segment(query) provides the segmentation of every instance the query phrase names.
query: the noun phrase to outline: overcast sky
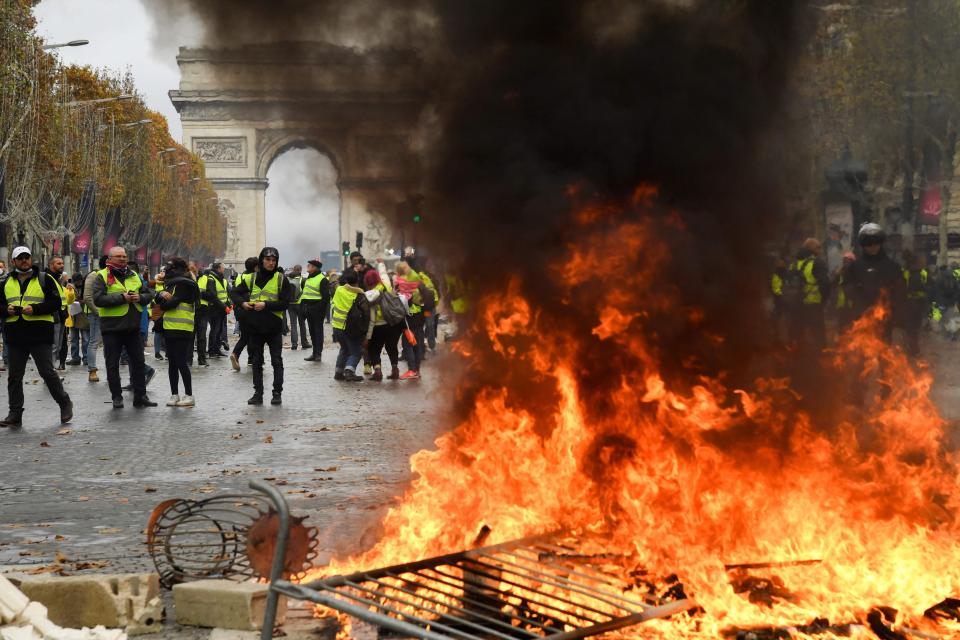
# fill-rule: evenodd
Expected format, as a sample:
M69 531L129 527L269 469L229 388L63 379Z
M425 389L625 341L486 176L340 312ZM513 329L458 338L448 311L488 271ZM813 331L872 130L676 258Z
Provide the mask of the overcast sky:
M58 49L63 63L104 67L121 73L129 68L148 107L166 116L173 137L181 141L182 129L179 118L166 93L179 86L179 73L176 63L176 45L198 45L202 34L198 26L185 20L177 26L177 33L156 39L151 18L138 0L42 0L35 10L39 34L50 43L88 38L90 45ZM326 157L312 150L292 150L279 157L268 173L270 187L266 190L267 241L278 248L284 266L302 262L326 250L336 250L339 244L338 219L339 205L334 168Z

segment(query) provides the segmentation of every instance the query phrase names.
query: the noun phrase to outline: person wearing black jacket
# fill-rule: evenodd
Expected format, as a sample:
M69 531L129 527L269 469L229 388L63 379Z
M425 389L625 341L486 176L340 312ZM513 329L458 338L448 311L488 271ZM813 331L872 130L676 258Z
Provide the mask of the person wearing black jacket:
M51 395L60 407L62 424L72 420L72 402L53 366L51 344L54 338L54 324L62 306L59 290L54 279L32 264L32 257L28 248L20 246L14 249L11 255L14 270L2 279L0 289L0 316L3 320L6 339L9 351L9 366L8 387L9 415L0 422L0 427L21 427L24 408L23 379L28 358L32 358Z
M312 342L312 354L304 359L307 361L321 361L324 340L323 331L323 322L330 304L331 299L329 282L322 270L322 264L318 258L308 261L308 277L303 281L302 294L300 298L301 312L306 318Z
M859 318L869 309L884 299L891 309L882 326L881 335L886 342L891 342L893 326L902 316L906 301L906 287L901 267L884 252L885 234L879 225L872 223L864 223L858 234L858 240L863 252L861 258L852 263L845 281L846 289L852 300L855 317Z
M167 406L194 406L192 387L192 379L189 363L193 348L193 326L200 295L198 284L187 274L187 262L181 257L172 257L165 267L164 290L156 295L154 301L164 312L164 321L167 353L169 365L168 370L171 393ZM185 395L179 396L179 379L182 378Z
M249 286L247 281L241 281L230 294L234 304L243 309L244 327L247 332L249 352L253 369L254 395L248 400L248 404L259 405L263 403L263 357L264 345L269 347L274 376L271 404L278 405L282 403L283 372L282 346L283 317L292 297L290 284L278 264L279 254L274 247L265 247L259 254L259 267Z
M207 358L216 358L228 356L220 350L223 337L223 331L224 321L228 304L228 289L224 276L224 267L222 263L213 263L206 279L206 290L201 293L203 299L209 303L206 309L206 319L209 329Z
M234 311L235 319L239 327L240 337L233 349L230 355L231 364L235 371L240 371L239 357L247 346L248 340L244 318L245 314L244 310L239 306L234 304ZM258 258L254 257L250 257L245 260L244 272L236 277L234 283L234 287L229 291L234 291L241 282L249 282L258 267Z
M114 409L124 407L119 369L121 351L125 346L128 358L135 407L152 407L157 405L147 396L144 360L144 348L140 332L143 306L150 302L154 294L138 275L128 268L125 248L117 246L110 250L106 268L98 272L98 277L93 280L93 299L100 317L108 381Z

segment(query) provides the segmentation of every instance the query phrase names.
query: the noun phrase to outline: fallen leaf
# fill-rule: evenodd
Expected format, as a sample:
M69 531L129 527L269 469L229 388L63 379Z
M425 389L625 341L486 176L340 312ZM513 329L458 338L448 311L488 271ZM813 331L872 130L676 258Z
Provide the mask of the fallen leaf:
M333 467L319 468L314 468L314 471L319 472L334 472L338 471L339 467L337 466L331 466Z
M87 496L80 496L79 498L78 496L78 501L83 502L88 501L91 499Z
M67 539L66 536L65 536L58 534L56 534L54 539L57 541L62 541Z
M73 564L73 568L76 570L97 569L106 567L110 565L110 561L106 560L100 560L96 561L79 561Z
M232 434L231 438L235 440L239 439L243 437L243 434L241 433L234 433L236 434Z
M62 428L56 432L56 435L61 436L71 435L73 432L73 430L69 428Z
M46 441L41 441L40 445L38 446L43 447L50 447L49 443Z
M122 528L110 527L105 528L97 529L97 533L102 534L109 534L120 533L124 530Z
M258 424L263 424L264 422L264 420L262 419L257 419L256 422Z
M145 487L144 490L145 493L154 493L158 491L158 489L153 487Z
M263 440L262 442L265 443L273 443L273 439L271 435L267 435Z

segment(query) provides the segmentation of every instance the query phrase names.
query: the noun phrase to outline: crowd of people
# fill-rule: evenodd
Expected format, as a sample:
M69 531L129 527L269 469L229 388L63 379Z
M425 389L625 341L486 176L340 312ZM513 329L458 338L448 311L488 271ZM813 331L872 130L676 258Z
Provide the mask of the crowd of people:
M215 359L228 358L234 371L241 371L243 351L252 374L253 394L247 402L256 406L264 403L265 350L269 352L272 371L271 404L282 405L284 336L290 335L290 348L308 351L307 362L322 362L325 322L331 325L333 341L339 346L333 379L346 382L419 379L426 354L436 349L441 290L411 254L389 269L381 258L370 265L358 251L351 254L348 268L324 271L319 259L308 260L305 273L299 264L286 272L279 264L278 250L265 246L259 256L246 259L243 273L229 273L220 262L200 271L194 262L171 256L156 277L129 260L123 247L113 247L88 274L65 275L63 258L54 255L42 270L27 247L17 247L11 252L12 269L0 264L0 314L3 342L3 369L8 370L9 412L0 427L21 427L24 413L23 377L30 358L60 409L61 423L73 418L73 404L59 376L70 365L85 365L89 382L100 382L97 352L102 342L107 381L113 408L124 409L123 390L133 391L133 407L157 407L146 390L157 371L146 362L145 352L152 334L154 359L167 361L170 393L166 406L189 407L196 405L190 367L208 367ZM453 316L467 312L466 295L457 278L447 277L443 290L451 298L445 306ZM235 317L236 343L230 348L228 317ZM128 366L129 384L122 386L121 365ZM384 351L390 371L385 374ZM403 359L406 371L399 371Z
M864 223L856 237L861 250L859 258L852 252L844 253L842 265L831 274L822 256L822 243L814 238L807 238L791 261L777 256L770 282L775 331L779 340L811 353L821 350L827 345L827 324L829 319L839 336L869 309L881 302L890 310L881 322L881 338L892 342L895 328L902 331L904 349L913 356L919 354L921 333L924 327L941 330L955 340L958 336L957 315L960 310L960 264L939 267L927 264L927 256L906 250L902 252L898 263L886 250L886 234L877 223Z

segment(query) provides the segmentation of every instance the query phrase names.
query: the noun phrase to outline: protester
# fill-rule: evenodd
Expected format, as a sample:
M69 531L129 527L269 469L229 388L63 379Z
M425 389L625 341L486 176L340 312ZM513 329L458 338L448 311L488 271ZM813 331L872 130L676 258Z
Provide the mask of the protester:
M370 305L370 321L366 339L368 356L373 365L372 381L378 382L383 379L381 353L385 349L391 366L391 372L387 379L396 380L400 378L398 349L404 326L405 312L391 285L384 264L378 260L377 270L367 272L364 281L365 294ZM401 305L399 311L391 318L388 311L384 310L391 298Z
M196 311L200 298L200 292L197 283L190 277L186 261L180 257L172 257L167 263L164 270L163 289L156 294L154 302L162 311L168 363L168 373L172 397L166 402L167 406L191 407L195 405L189 361L194 342L193 333ZM184 395L179 395L179 384L181 378L183 383Z
M248 337L244 328L245 324L242 320L245 310L239 305L233 304L235 319L240 332L240 337L233 350L230 355L231 365L235 371L240 371L239 357L247 346L248 342ZM238 274L234 282L234 286L230 293L233 300L232 293L244 282L249 291L252 282L252 278L258 267L258 258L254 257L250 257L245 260L245 269L242 274Z
M100 318L99 313L93 299L94 282L99 276L98 271L105 268L108 257L105 255L100 257L97 270L91 270L84 279L83 296L83 302L87 310L89 325L89 337L86 358L88 373L88 382L99 382L97 363L97 352L102 339Z
M905 336L905 349L911 356L918 356L920 349L920 335L924 319L929 311L930 301L928 287L928 275L925 256L921 255L915 255L909 251L905 251L903 257L903 266L902 270L905 286L905 302L903 315L901 322Z
M21 246L15 248L11 254L15 271L3 278L3 285L0 289L0 315L3 319L9 352L10 369L7 383L9 410L7 417L0 421L0 427L21 427L24 407L23 379L28 358L32 358L51 395L60 407L61 424L69 422L73 414L73 404L53 366L51 345L54 339L54 326L63 304L58 284L53 277L33 265L30 250L26 247Z
M209 328L209 340L207 358L213 358L227 357L227 354L221 351L222 341L224 336L223 325L229 303L228 293L224 273L224 267L222 263L214 262L207 274L205 283L197 283L201 288L201 298L207 302L205 319Z
M54 360L58 362L57 371L64 371L65 367L64 363L60 362L60 353L62 348L65 343L66 333L65 325L66 315L66 296L65 291L61 283L61 277L63 276L65 265L61 256L55 255L48 260L48 264L46 272L53 279L61 298L61 307L54 315L54 332L52 340L52 356Z
M302 291L301 282L302 282L301 273L302 267L296 264L293 270L286 276L291 286L291 293L293 300L289 306L284 319L284 334L290 333L291 339L291 350L297 350L301 341L301 336L303 342L306 343L308 339L306 332L300 331L302 319L300 300Z
M362 355L362 342L366 335L369 324L369 308L363 295L363 289L359 288L359 272L351 268L342 275L332 301L333 312L333 340L339 344L340 348L336 362L334 379L352 382L363 382L363 377L355 372ZM354 310L355 305L359 310Z
M94 291L93 298L100 316L108 380L114 409L124 408L119 370L121 349L125 348L128 355L135 407L152 407L157 405L151 401L146 392L143 343L140 334L140 324L143 308L154 296L139 275L127 268L127 256L124 247L115 247L110 250L106 268L98 272L100 277L94 280Z
M87 354L89 342L89 321L82 302L84 283L84 279L81 273L73 273L70 283L66 288L68 303L68 316L65 324L70 327L70 341L71 357L67 364L74 365L87 365Z
M398 294L407 301L408 313L406 320L406 325L410 330L413 343L405 336L402 341L404 357L408 370L400 378L401 380L416 379L420 377L420 359L418 345L424 340L423 331L422 294L420 289L421 277L404 261L399 261L396 267L397 275L394 282Z
M307 361L320 361L324 342L323 327L323 321L330 303L330 296L329 283L322 270L322 264L318 257L308 261L307 271L308 275L304 281L302 293L300 299L302 312L305 317L312 343L312 354L304 359Z
M829 297L830 286L829 275L824 261L820 258L821 250L821 242L814 238L807 238L803 243L794 263L789 266L788 285L795 293L791 294L791 308L790 315L791 339L799 348L813 352L822 350L826 343L824 311L824 303Z
M251 356L253 371L254 395L248 400L248 404L259 405L263 403L263 354L265 345L269 348L274 377L271 404L278 405L282 403L283 376L284 372L282 358L282 339L283 317L292 297L290 286L278 264L279 254L274 247L265 247L260 253L257 273L251 278L252 285L242 281L231 294L233 302L244 309L243 320L248 336L248 346Z

